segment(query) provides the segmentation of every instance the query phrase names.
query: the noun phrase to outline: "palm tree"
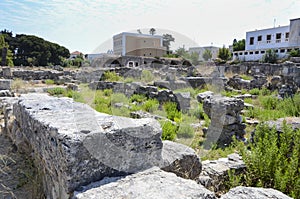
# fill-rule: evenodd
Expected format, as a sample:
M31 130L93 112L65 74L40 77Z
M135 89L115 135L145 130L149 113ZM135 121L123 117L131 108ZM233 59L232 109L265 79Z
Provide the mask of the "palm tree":
M151 28L149 31L150 34L153 35L156 33L156 29L155 28Z

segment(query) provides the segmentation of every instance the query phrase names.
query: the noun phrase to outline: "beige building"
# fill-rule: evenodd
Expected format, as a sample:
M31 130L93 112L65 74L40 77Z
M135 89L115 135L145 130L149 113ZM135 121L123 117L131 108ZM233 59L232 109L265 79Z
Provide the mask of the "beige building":
M145 34L133 33L124 32L113 36L113 48L114 54L118 55L127 56L136 56L157 57L155 56L160 57L166 54L166 49L163 45L163 37L158 35L149 35Z

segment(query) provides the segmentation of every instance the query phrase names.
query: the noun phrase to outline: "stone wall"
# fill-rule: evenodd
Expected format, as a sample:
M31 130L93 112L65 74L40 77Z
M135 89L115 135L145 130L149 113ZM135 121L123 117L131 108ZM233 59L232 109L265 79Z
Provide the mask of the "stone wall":
M181 177L191 179L197 179L201 171L201 163L199 158L192 149L180 144L169 142L162 142L160 124L154 119L149 118L141 119L135 119L113 116L97 112L87 105L75 102L68 98L62 98L52 97L45 94L26 94L18 98L2 98L2 103L4 115L4 133L9 136L19 151L33 159L41 178L43 190L41 194L50 199L63 198L71 198L74 191L79 189L83 186L107 177L123 176L157 166L166 171L172 172Z

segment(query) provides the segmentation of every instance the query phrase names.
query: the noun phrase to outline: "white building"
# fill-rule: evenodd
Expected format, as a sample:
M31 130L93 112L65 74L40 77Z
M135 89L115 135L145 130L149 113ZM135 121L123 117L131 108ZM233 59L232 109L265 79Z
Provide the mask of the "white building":
M199 57L199 61L204 61L203 54L206 51L204 50L209 50L212 54L212 58L210 59L216 59L218 54L219 48L214 46L205 46L203 47L192 47L188 49L189 53L193 53L194 52L198 53Z
M163 45L163 37L159 35L153 35L134 33L123 32L123 33L118 34L113 36L113 50L114 54L118 55L127 56L139 56L156 57L154 56L160 57L166 54L166 49Z
M288 53L293 49L297 49L300 48L300 18L295 19L291 19L289 25L285 26L246 32L246 36L245 51L237 51L233 52L233 59L238 59L242 61L256 61L261 60L263 56L268 49L273 49L278 54L278 58L283 58L288 57Z

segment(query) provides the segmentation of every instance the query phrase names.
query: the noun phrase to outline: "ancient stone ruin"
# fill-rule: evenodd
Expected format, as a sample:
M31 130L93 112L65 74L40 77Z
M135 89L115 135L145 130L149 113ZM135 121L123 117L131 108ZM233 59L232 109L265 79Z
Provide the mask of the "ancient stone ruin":
M211 120L210 126L208 128L206 134L207 139L205 144L205 148L206 147L210 148L212 144L216 143L219 147L223 147L227 146L231 143L233 135L240 140L244 140L245 130L246 125L242 123L242 118L240 114L244 107L244 103L243 100L235 98L231 98L214 95L210 98L204 100L203 108L205 112Z

